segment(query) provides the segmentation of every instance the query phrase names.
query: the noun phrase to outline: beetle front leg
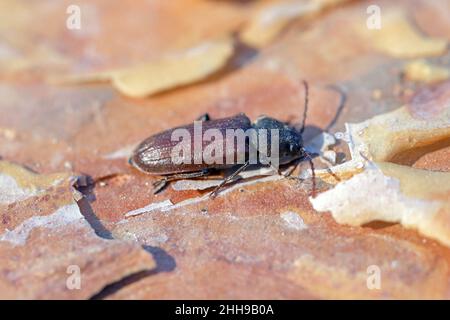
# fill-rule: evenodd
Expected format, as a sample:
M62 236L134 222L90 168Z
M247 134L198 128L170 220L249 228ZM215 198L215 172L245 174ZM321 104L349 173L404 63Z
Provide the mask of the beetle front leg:
M165 176L161 179L158 180L153 183L154 191L153 193L156 194L163 190L171 181L201 177L206 176L210 174L210 170L209 169L205 169L200 171L187 173L175 174Z
M292 176L292 174L297 168L301 162L301 159L297 159L293 161L295 162L294 163L291 168L290 168L284 173L279 174L281 175L285 178L292 180L298 180L302 181L304 180L299 177Z

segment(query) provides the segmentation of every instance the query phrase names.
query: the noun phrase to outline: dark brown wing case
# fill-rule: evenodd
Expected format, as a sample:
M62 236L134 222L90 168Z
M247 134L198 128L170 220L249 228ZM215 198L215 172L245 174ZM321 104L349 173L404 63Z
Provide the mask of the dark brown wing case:
M243 114L238 114L236 116L202 122L202 137L195 136L194 133L194 123L170 129L154 135L144 140L135 150L130 159L130 163L137 168L145 173L159 175L187 172L194 172L209 168L214 168L221 169L232 166L234 164L226 164L227 157L234 156L238 152L243 152L242 149L232 148L226 148L227 143L226 134L226 129L239 129L246 130L252 128L249 118ZM201 150L205 150L205 147L212 143L211 141L203 141L202 138L207 129L215 129L220 132L223 138L223 164L208 164L204 162L196 164L193 160L195 157L194 139L198 139L202 142L202 146ZM172 160L172 149L181 142L180 140L172 139L172 135L175 129L185 129L190 134L191 140L191 163L175 164ZM214 140L213 143L221 143ZM200 156L197 152L197 156Z

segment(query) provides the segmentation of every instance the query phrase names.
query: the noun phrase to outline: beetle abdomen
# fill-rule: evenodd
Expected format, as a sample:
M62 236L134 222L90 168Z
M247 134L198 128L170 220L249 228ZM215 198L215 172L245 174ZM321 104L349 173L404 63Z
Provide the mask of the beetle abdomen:
M246 152L246 149L238 148L234 140L227 139L227 129L235 130L237 129L246 130L252 128L249 118L243 114L241 114L231 117L201 122L201 131L194 129L194 124L190 124L161 132L146 139L135 149L130 159L130 163L140 170L149 174L155 174L160 175L185 172L192 172L201 170L210 167L221 169L235 165L237 163L228 163L227 159L235 156L237 152ZM177 137L179 133L188 134L190 140L184 142L190 143L190 160L181 164L174 162L172 151L174 147L180 144L180 137ZM210 143L222 144L222 161L212 164L204 160L203 152ZM221 140L214 139L210 141L204 138L205 131L209 129L215 129L214 131L222 137ZM201 148L195 148L195 142L201 142ZM230 149L231 143L233 143L233 147ZM201 159L201 162L195 160Z

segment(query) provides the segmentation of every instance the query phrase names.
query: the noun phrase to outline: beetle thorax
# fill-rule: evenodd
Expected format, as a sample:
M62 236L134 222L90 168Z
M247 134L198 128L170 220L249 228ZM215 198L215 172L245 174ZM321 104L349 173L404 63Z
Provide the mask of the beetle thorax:
M278 139L280 164L284 164L289 162L295 159L302 158L304 154L302 135L294 128L280 121L270 117L262 116L257 119L253 125L256 130L260 130L262 129L270 131L271 130L277 130L278 134ZM274 135L270 135L271 137Z

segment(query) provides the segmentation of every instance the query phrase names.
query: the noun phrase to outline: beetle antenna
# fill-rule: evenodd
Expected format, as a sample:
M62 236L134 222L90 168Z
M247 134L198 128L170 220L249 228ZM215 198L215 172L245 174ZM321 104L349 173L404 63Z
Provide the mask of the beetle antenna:
M302 124L300 131L299 131L302 135L305 129L305 125L307 114L308 107L308 103L309 97L308 98L309 93L309 89L308 84L304 79L302 82L304 82L303 83L305 91L304 108Z
M334 117L331 121L327 126L324 131L327 132L335 125L341 114L343 110L347 100L347 95L346 90L345 90L339 86L335 85L330 85L326 87L339 93L340 95L340 101L338 106L337 111Z

